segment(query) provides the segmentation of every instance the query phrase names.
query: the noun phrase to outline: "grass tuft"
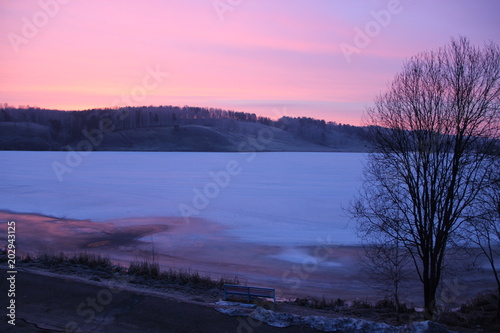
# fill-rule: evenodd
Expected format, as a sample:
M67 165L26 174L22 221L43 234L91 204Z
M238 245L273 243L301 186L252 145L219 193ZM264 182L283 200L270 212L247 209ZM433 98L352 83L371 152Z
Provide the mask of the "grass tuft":
M75 254L73 257L68 259L68 262L72 264L78 264L86 266L95 269L109 270L113 270L114 266L109 257L104 257L91 253L84 252L84 253Z
M315 309L340 309L346 307L346 301L342 299L338 298L335 300L331 300L327 301L324 296L320 299L314 297L296 298L294 303L300 306L307 307Z
M186 270L182 269L178 270L171 268L165 271L161 271L158 262L146 259L135 261L130 264L128 270L128 275L140 276L152 279L160 280L167 283L183 285L193 285L208 289L215 288L222 289L224 284L239 284L239 279L236 277L232 278L222 277L219 279L214 279L208 275L201 275L198 271Z
M129 264L128 273L130 275L143 276L148 277L154 279L158 279L160 275L160 271L159 264L156 262L152 262L145 260L141 261L135 261Z
M75 254L71 257L67 256L65 253L61 252L58 254L51 254L43 253L35 256L30 253L28 253L20 258L20 261L26 263L34 263L38 262L48 266L52 266L66 264L76 264L88 267L94 269L105 271L116 271L117 266L112 263L109 257L103 257L100 255L85 252L77 254Z
M62 264L68 261L68 257L62 252L56 255L54 254L43 254L39 255L37 259L42 263L49 266L57 265Z

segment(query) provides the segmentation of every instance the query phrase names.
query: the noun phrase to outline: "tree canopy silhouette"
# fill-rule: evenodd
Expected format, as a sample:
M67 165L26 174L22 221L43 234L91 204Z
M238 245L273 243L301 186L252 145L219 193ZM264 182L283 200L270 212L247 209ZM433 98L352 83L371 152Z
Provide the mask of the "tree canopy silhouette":
M394 239L410 254L420 280L423 284L425 310L428 318L434 318L436 302L436 293L442 274L446 251L452 237L467 218L466 211L489 185L494 164L498 157L499 121L500 83L500 54L498 45L490 43L481 48L474 46L462 36L439 50L421 53L406 62L401 72L395 76L387 91L375 100L375 106L367 111L368 141L372 148L364 173L364 185L352 206L352 213L358 221L361 234L381 233Z

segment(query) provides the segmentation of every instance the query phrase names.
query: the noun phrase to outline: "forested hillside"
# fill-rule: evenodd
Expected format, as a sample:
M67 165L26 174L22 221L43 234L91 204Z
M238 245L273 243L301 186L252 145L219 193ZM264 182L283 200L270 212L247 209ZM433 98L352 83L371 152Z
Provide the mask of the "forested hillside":
M97 109L82 111L63 111L26 107L15 108L5 105L0 109L0 150L89 150L120 151L124 150L151 151L245 151L245 146L253 142L252 150L261 151L365 151L361 138L364 132L364 128L305 117L296 118L286 116L276 120L249 113L239 112L210 108L165 106L131 107L112 109Z

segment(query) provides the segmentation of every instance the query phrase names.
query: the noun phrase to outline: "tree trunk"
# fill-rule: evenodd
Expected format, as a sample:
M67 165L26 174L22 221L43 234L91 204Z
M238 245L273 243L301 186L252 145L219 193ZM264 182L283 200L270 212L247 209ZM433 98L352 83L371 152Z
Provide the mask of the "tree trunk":
M399 282L397 282L395 288L395 302L396 320L398 322L400 322L400 308L399 291L399 287L398 289Z
M497 299L498 297L497 302L497 319L500 319L500 286L498 289Z
M424 282L424 315L426 320L435 320L436 300L436 292L438 283L435 279L431 278L427 278L427 281Z

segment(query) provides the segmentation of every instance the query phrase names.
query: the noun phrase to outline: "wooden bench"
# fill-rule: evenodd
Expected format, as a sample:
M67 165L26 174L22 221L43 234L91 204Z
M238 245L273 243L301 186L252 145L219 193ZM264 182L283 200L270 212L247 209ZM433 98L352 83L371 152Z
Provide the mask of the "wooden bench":
M268 288L256 287L236 285L224 284L224 298L226 301L229 295L233 295L246 296L249 304L251 301L251 297L255 297L272 298L275 304L276 302L276 294L274 288Z

